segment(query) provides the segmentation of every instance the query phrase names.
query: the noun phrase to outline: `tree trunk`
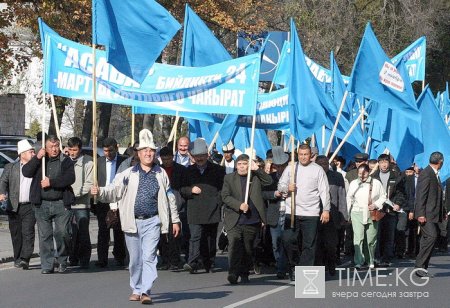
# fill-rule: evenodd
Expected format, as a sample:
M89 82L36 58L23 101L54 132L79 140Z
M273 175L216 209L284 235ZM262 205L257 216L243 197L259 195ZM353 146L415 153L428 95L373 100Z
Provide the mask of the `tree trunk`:
M87 146L90 144L92 132L92 114L93 110L92 105L92 101L87 101L87 103L85 107L84 114L83 127L81 136L82 142L83 145Z
M155 115L151 114L145 114L143 118L143 128L148 129L151 131L153 131L155 119Z
M99 124L98 131L98 136L97 141L98 139L98 144L101 144L104 139L108 137L110 123L112 107L112 104L101 103L100 106Z

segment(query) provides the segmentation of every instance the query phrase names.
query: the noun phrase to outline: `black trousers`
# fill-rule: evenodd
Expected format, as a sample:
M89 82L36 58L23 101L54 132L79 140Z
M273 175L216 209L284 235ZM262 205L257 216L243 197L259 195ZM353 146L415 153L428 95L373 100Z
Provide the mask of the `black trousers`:
M318 230L317 245L315 265L322 266L326 266L333 269L336 267L336 262L337 256L336 252L339 241L338 237L339 231L336 227L331 218L327 224L318 223Z
M254 244L255 239L260 230L260 224L244 225L240 225L238 224L230 230L228 230L228 252L229 268L228 272L237 275L248 275L250 270L253 268Z
M98 257L98 261L107 264L108 262L108 253L110 238L110 230L107 226L106 221L107 212L110 210L109 204L98 203L96 207L96 212L98 223L98 238L97 245ZM124 261L126 257L126 253L125 240L123 231L119 228L113 230L114 242L113 255L115 260L120 261Z
M415 267L427 269L429 264L429 263L437 237L439 233L439 228L437 223L427 222L420 226L421 230L421 235L419 252L416 258Z
M158 246L159 251L160 249L161 263L174 266L178 266L180 263L180 237L174 239L173 232L173 225L171 221L169 224L169 229L167 234L160 234L160 240Z
M34 209L31 203L19 205L17 212L8 212L9 228L12 242L14 258L15 261L22 260L29 262L30 259L34 250L35 234L35 228L36 220L35 216Z
M295 216L294 228L291 228L291 223L290 216L286 216L285 224L285 228L283 232L282 240L290 268L298 265L301 266L313 266L315 261L316 244L318 223L319 223L319 216Z
M192 264L198 263L202 261L205 268L209 269L214 262L216 253L218 223L214 223L210 224L189 224L190 231L189 254L189 259L187 263Z

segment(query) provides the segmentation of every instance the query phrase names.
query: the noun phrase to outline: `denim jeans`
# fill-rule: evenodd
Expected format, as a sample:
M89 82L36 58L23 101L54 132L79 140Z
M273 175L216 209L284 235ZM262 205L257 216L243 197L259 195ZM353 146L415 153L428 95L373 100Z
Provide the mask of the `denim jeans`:
M282 237L284 228L285 220L285 213L280 211L279 219L278 223L276 227L270 227L270 231L272 240L272 246L274 257L276 261L276 266L277 272L282 273L286 273L286 257L285 252L283 248L282 241Z
M130 258L129 266L130 280L130 285L133 294L141 295L144 294L150 295L153 284L157 277L157 247L160 237L160 232L161 222L158 215L148 219L136 219L137 233L125 233L126 244Z
M70 262L76 262L80 261L83 265L89 263L91 256L91 249L92 251L90 236L89 232L90 210L88 209L72 209L73 216L71 220L72 230L72 247L70 257Z
M59 264L66 265L70 247L70 225L71 211L65 207L62 200L54 201L47 201L43 200L41 206L35 208L36 221L38 226L41 267L44 270L53 270L54 254L54 249L53 237L55 240Z

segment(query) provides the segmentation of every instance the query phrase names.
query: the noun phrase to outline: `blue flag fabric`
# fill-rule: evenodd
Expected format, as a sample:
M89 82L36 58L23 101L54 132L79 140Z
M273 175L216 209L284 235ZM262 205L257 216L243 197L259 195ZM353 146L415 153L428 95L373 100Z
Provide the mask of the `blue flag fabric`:
M450 133L438 110L433 101L433 95L428 86L427 86L419 97L417 102L423 118L422 126L424 152L416 156L415 161L422 168L426 167L429 163L429 158L432 152L439 151L444 155L444 164L440 172L441 181L444 181L450 177Z
M289 89L289 104L290 126L291 134L298 140L302 141L311 136L316 131L326 123L323 107L316 89L311 72L306 64L304 54L302 48L293 19L291 19L291 57L292 61L290 67L290 77L287 85Z
M331 82L331 89L330 93L336 107L339 109L341 105L342 99L346 90L346 86L343 79L339 68L335 60L333 51L330 54ZM342 115L346 117L346 119L350 119L351 113L352 112L350 102L352 101L347 97L346 102L342 111Z
M93 43L106 46L108 63L112 64L118 71L140 83L144 80L153 64L181 26L167 10L155 1L151 0L143 0L139 1L127 0L93 0L92 7Z
M368 23L365 30L353 68L350 82L348 86L349 91L370 99L377 103L389 105L387 106L416 120L421 117L414 100L412 99L409 91L405 91L405 87L410 84L408 74L400 74L393 64L392 64L379 43L371 27L370 23Z
M401 59L403 59L407 68L408 74L411 83L417 80L422 82L425 78L426 51L426 37L424 36L418 39L414 42L393 58L390 60L393 64L397 63Z
M290 72L291 61L290 54L291 50L290 49L290 43L289 41L285 41L283 45L279 60L272 80L273 84L277 85L286 86Z
M181 65L186 66L199 67L206 66L233 59L222 44L194 11L186 4L184 24L183 41L182 50Z

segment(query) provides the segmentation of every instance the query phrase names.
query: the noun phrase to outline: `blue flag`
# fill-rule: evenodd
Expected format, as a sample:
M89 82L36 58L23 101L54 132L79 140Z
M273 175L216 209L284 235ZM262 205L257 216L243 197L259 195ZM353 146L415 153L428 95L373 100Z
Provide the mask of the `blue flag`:
M410 84L408 74L401 74L396 67L392 64L379 43L369 23L368 23L365 30L353 68L350 82L348 86L349 91L370 99L377 103L384 104L391 108L412 118L418 119L420 115L414 100L409 91L405 91L406 86Z
M39 17L38 20L39 29L40 33L41 43L42 52L44 53L45 47L45 35L48 34L59 36L60 35L51 28Z
M433 95L428 86L427 86L419 97L417 103L423 119L422 124L423 142L424 152L416 156L415 161L422 168L426 167L429 163L429 158L432 152L439 151L444 155L444 164L440 172L441 181L444 181L450 177L450 134L447 126L440 115L438 110L433 101Z
M391 62L395 64L401 59L403 59L407 68L408 74L410 78L411 83L417 80L422 81L425 79L426 50L426 37L424 36L414 42L393 58L392 57Z
M290 77L287 85L289 89L289 109L291 134L298 140L302 141L311 136L316 131L326 123L326 120L323 107L317 92L315 84L313 82L313 78L310 70L306 64L304 54L302 48L293 19L291 19L291 56ZM321 93L325 96L324 92Z
M180 28L181 26L167 10L155 1L151 0L142 0L138 1L128 0L93 0L92 7L93 43L106 46L108 63L112 64L118 71L140 83L144 80L150 69L165 47Z
M339 68L335 60L333 51L330 54L331 82L331 89L330 93L336 107L339 109L341 105L342 99L346 90L346 86L343 79ZM342 115L346 117L346 119L350 119L351 112L352 112L350 104L351 100L347 97L346 102L342 111Z
M290 43L289 41L285 41L283 45L279 60L272 80L273 84L285 86L289 77L291 62L290 53Z
M181 65L186 66L199 67L206 66L233 59L232 58L229 53L195 12L186 4L184 24L183 41L182 50Z

